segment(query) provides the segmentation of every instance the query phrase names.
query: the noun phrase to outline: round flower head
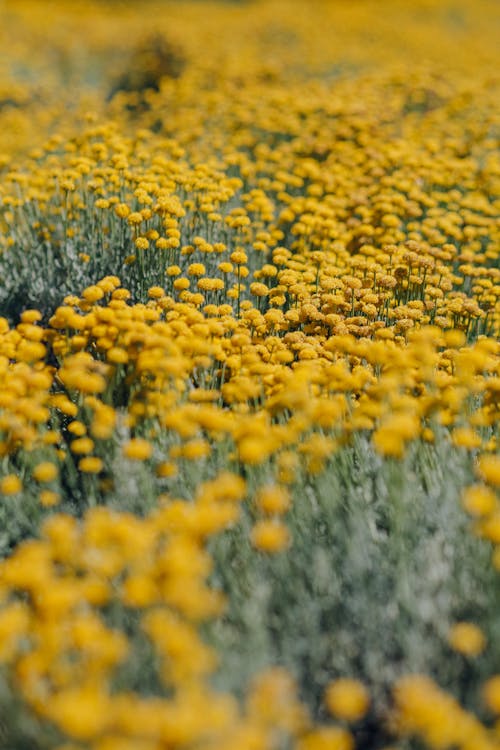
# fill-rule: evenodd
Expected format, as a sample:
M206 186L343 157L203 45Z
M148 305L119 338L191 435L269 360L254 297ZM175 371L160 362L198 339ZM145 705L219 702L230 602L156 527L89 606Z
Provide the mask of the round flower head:
M368 709L370 701L368 692L365 687L360 681L348 678L341 678L330 683L327 688L325 695L325 702L328 709L332 715L339 719L350 721L356 721L364 717Z
M251 540L254 547L260 551L272 554L285 550L290 545L291 541L290 533L286 525L280 522L272 520L264 520L256 523L251 532Z
M486 645L485 636L479 627L472 623L468 622L461 622L454 625L449 632L448 639L452 648L465 656L472 657L478 656L484 649Z

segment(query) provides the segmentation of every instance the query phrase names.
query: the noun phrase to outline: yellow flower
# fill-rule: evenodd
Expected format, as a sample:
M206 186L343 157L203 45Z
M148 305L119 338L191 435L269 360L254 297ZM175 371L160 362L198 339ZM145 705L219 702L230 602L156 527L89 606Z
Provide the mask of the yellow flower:
M124 219L128 217L130 213L130 210L126 203L119 203L114 206L114 211L117 216ZM141 222L142 220L142 215L140 220Z
M248 262L248 257L246 253L242 250L237 250L230 254L230 261L236 265L242 265Z
M125 455L129 460L144 461L151 457L153 450L151 443L144 439L140 438L134 438L124 445L123 450L124 457Z
M280 453L277 459L278 471L278 478L281 483L287 484L291 484L294 482L299 466L299 459L296 453L289 451L285 451Z
M68 397L62 394L57 394L52 397L51 402L53 406L63 413L69 416L75 417L78 412L78 408L75 404L70 401Z
M42 319L42 314L38 310L34 309L29 309L31 310L26 310L22 312L21 317L21 321L24 323L30 323L30 324L38 322Z
M297 745L297 750L354 750L354 741L352 736L347 730L337 727L321 727L309 732L299 739Z
M500 714L500 675L494 675L485 682L482 689L482 693L484 701L490 710L496 714Z
M48 717L54 722L57 727L70 737L79 740L90 740L99 735L105 730L112 720L112 712L109 697L99 688L90 684L64 690L58 693L52 694L51 699L48 703L45 712Z
M167 478L176 476L178 470L176 464L173 462L163 462L157 466L156 471L157 476L163 478Z
M429 677L421 675L409 675L398 680L394 693L396 705L396 725L402 733L417 734L429 747L442 748L460 747L467 748L491 748L491 734L474 715L464 710L452 696L439 688Z
M153 579L145 575L135 574L129 575L122 586L122 593L121 600L128 606L140 608L144 608L154 603L158 598L158 590Z
M94 418L90 429L92 436L98 439L108 439L113 433L116 421L116 414L114 409L108 405L100 404L94 415Z
M469 622L461 622L454 625L451 629L448 635L449 642L452 648L458 652L466 656L473 657L479 655L484 649L486 645L486 640L484 635L480 628L474 624Z
M176 279L173 283L173 287L178 291L182 291L188 289L190 285L190 280L184 277L181 277Z
M170 277L179 276L182 272L181 268L177 265L169 265L166 270L166 274Z
M52 507L56 505L60 502L61 498L60 494L51 490L43 490L40 494L39 498L40 504L44 507Z
M165 293L163 288L158 286L154 286L148 289L148 296L152 299L158 299L162 297Z
M482 479L488 483L496 487L500 487L500 455L492 455L484 454L478 458L477 472Z
M286 513L290 506L290 495L287 489L278 485L267 485L260 488L257 492L255 500L258 507L266 514L281 514Z
M274 446L274 442L263 436L250 436L250 435L243 438L238 444L238 449L240 460L251 465L259 464L264 462L269 457L273 450Z
M87 454L91 452L94 447L94 442L91 438L85 437L80 437L70 443L70 447L72 452L76 454Z
M70 433L75 435L79 437L86 435L86 428L84 424L80 421L74 420L68 424L67 428Z
M203 458L209 455L211 451L210 445L207 441L203 440L194 440L185 444L182 448L181 455L185 458L189 460L195 460Z
M148 249L150 244L147 238L142 236L136 238L135 243L134 243L136 248L143 251Z
M200 488L196 496L203 500L208 499L224 502L228 501L233 502L239 502L245 497L246 491L246 483L244 479L238 475L227 471L223 471L218 474L213 481L203 483Z
M79 460L78 465L79 470L85 473L93 474L97 474L101 472L103 468L103 462L100 458L93 456L87 456Z
M42 462L36 466L33 470L33 476L35 480L41 483L47 483L51 482L57 478L58 474L58 469L56 465L51 462Z
M420 427L419 420L414 415L408 414L392 414L384 419L381 425L373 434L373 443L376 449L381 455L401 458L404 454L406 444L409 440L417 437L419 433Z
M142 214L139 212L133 212L128 214L127 218L129 225L133 226L137 226L142 223L143 219L144 221ZM125 214L127 212L123 209L122 208L121 213ZM125 219L125 216L121 217Z
M275 520L263 520L256 523L253 527L251 533L251 540L254 547L261 551L269 553L276 553L284 550L290 545L291 541L290 533L286 525Z
M462 498L462 504L467 512L474 516L487 516L495 510L497 503L495 492L483 485L474 485L467 488L464 492Z
M476 529L478 534L496 544L500 544L500 512L494 512L478 522Z
M451 433L451 438L454 445L458 447L462 447L471 450L481 447L481 438L477 432L469 428L455 428Z
M10 474L3 477L0 481L0 493L7 496L12 495L18 494L22 489L22 483L19 477L13 474Z
M347 678L341 678L330 683L326 689L325 698L326 705L331 714L337 718L349 721L356 721L364 717L368 709L370 701L368 692L363 684L358 680Z
M96 302L104 297L104 293L102 289L97 285L93 285L88 287L83 291L82 296L86 301L91 302Z
M308 717L305 709L298 700L296 683L291 675L283 667L272 667L257 675L253 680L247 700L247 713L259 723L266 724L272 729L281 729L291 734L295 734L303 730L308 725Z
M206 269L204 264L200 263L194 263L189 266L187 271L188 275L201 277L206 273Z
M250 292L257 297L264 297L268 295L270 290L266 285L260 282L254 282L250 284Z
M106 357L107 361L116 364L125 364L128 362L129 358L127 351L121 347L112 346L108 349L106 353Z

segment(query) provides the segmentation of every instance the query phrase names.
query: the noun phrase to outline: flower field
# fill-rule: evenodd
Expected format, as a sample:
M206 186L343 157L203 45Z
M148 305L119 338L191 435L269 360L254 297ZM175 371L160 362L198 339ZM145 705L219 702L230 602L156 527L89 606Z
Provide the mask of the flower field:
M0 11L0 750L500 750L500 200L498 3L493 0L297 0L4 1Z

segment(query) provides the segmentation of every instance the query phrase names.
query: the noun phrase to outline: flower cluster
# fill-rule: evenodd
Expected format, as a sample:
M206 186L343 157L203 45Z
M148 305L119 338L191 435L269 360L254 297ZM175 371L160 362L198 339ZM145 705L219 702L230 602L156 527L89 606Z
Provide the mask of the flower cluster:
M0 110L0 684L0 697L22 713L7 742L36 725L40 750L282 750L352 750L412 736L434 748L498 750L500 742L490 716L500 714L500 677L480 661L497 643L483 598L477 611L438 589L455 540L443 540L433 526L463 527L488 572L500 571L500 322L498 109L497 44L490 0L443 2L387 0L387 14L372 0L362 3L195 3L110 4L53 2L50 19L40 2L6 0L1 9ZM359 596L372 601L374 621L405 623L427 617L429 601L409 594L409 564L403 559L417 533L445 549L443 571L436 566L436 598L446 611L425 623L452 666L431 677L407 675L399 640L378 685L349 640L339 637L339 660L305 667L307 652L336 638L325 600L354 596L351 583L363 577L368 553L377 544L401 575L402 598L391 604L372 582ZM249 684L237 689L220 666L227 644L215 646L218 634L238 631L237 608L257 629L266 610L266 648L294 618L283 603L270 601L267 576L280 576L314 601L308 616L318 625L318 644L306 643L293 665L285 652L264 670L256 653ZM437 513L416 530L411 512L392 496L404 472L423 487ZM451 522L444 507L445 457L452 455L464 478ZM328 567L328 554L344 533L353 536L344 576ZM359 509L347 508L347 486L358 485ZM300 546L313 571L292 557ZM346 629L360 626L355 603ZM468 684L437 686L455 674ZM423 661L412 644L409 666Z

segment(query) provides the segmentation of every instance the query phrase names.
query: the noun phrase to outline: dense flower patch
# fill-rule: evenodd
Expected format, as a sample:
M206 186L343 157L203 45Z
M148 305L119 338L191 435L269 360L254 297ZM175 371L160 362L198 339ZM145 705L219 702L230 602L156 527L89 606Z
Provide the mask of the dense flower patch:
M428 747L499 750L500 642L498 635L498 572L500 568L500 342L498 87L494 2L384 2L321 2L53 3L50 19L42 4L22 0L2 7L0 87L0 746L45 750L355 750Z

